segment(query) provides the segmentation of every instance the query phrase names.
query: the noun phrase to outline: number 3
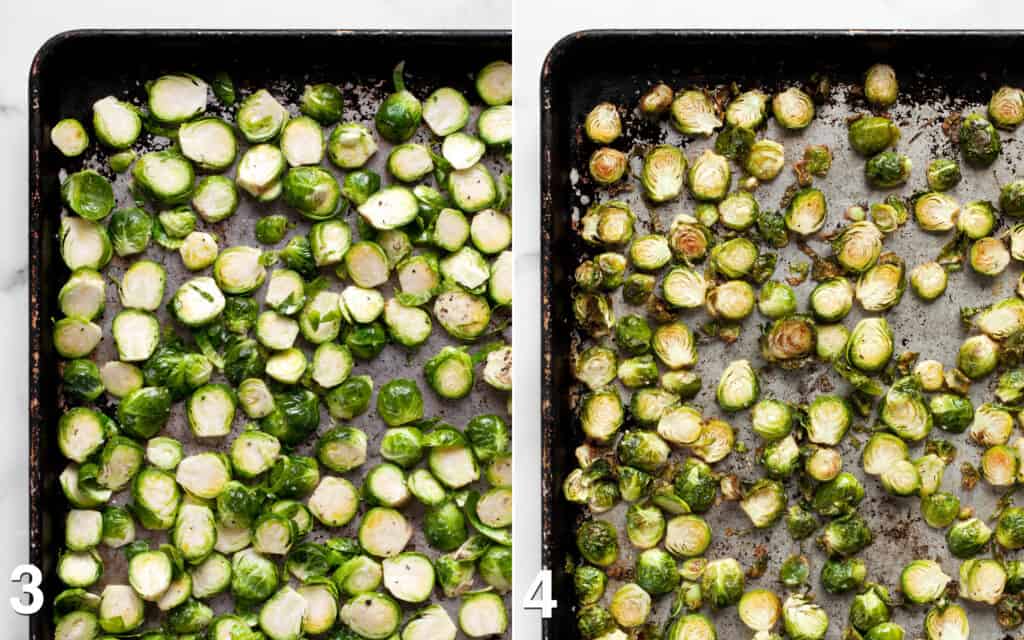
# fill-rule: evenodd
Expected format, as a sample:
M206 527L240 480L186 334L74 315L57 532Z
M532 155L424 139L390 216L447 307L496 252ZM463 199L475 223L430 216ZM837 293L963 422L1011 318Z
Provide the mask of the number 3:
M18 614L24 616L35 614L42 608L44 597L42 592L39 588L42 582L42 575L40 570L32 565L20 565L13 570L10 581L21 584L22 592L21 597L10 597L11 608ZM22 583L24 576L29 576L29 583ZM24 595L29 595L28 604L23 601Z

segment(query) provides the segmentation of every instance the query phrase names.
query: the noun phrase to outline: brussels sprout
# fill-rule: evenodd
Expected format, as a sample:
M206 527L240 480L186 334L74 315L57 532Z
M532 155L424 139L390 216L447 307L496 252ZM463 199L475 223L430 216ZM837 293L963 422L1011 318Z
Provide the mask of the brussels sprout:
M809 318L799 315L795 315L775 320L764 332L761 339L761 354L769 363L778 364L784 368L799 366L800 361L811 354L815 350L816 336L815 326Z
M984 334L968 337L963 343L958 351L957 366L968 378L975 380L985 377L995 369L998 363L999 355L999 344Z
M993 93L988 105L988 114L994 125L1002 129L1011 130L1017 127L1024 119L1024 93L1019 88L1003 86Z
M743 162L744 169L758 180L765 181L773 180L781 171L785 163L783 145L773 140L763 139L754 142Z
M865 175L870 185L876 188L891 188L899 186L905 183L911 174L912 163L908 156L893 151L883 151L872 157L865 165Z
M817 540L820 547L831 557L847 557L858 553L872 541L872 535L867 523L856 514L856 512L833 520L827 524L822 535Z
M786 499L784 490L780 482L763 479L754 484L744 495L740 502L740 506L756 528L763 528L770 527L780 517L786 506Z
M969 624L967 614L963 608L953 603L947 603L942 605L931 608L925 617L924 626L928 640L941 640L945 638L969 638Z
M643 551L637 558L635 572L637 585L650 595L655 596L667 594L674 590L678 584L680 578L676 563L672 556L663 550L655 548Z
M997 604L1002 597L1008 575L999 561L990 559L980 559L978 560L969 560L961 564L959 573L960 581L960 595L966 599L991 605Z
M152 217L142 209L136 208L116 209L112 215L108 227L112 246L117 255L122 257L139 253L147 249L151 236L154 222Z
M894 69L890 66L885 64L874 64L867 70L864 80L864 96L871 104L881 107L888 107L896 102L898 90L898 85Z
M813 102L810 96L797 87L791 87L774 95L772 102L772 109L773 115L781 127L791 130L800 130L806 128L814 118L815 110Z
M992 533L991 529L981 520L977 518L970 518L956 523L947 531L946 538L950 553L958 558L969 558L977 554L990 540Z
M95 222L81 218L68 216L62 218L59 232L60 248L60 254L66 266L73 272L81 268L96 270L102 269L109 262L112 255L112 245L105 227Z
M108 180L94 170L84 170L70 175L61 185L61 194L62 200L67 207L83 218L92 221L100 221L112 211L114 204L113 188Z
M798 192L790 202L785 214L785 221L787 229L801 236L808 236L818 232L823 226L827 216L827 204L823 193L817 189L809 188Z
M142 124L138 109L129 103L123 102L110 95L92 104L93 114L93 128L99 141L104 145L113 149L125 149L132 146L141 132Z
M792 594L784 603L782 607L782 617L786 632L792 640L822 640L825 636L830 623L825 611L818 605L811 602L802 596Z
M820 485L815 492L813 502L814 509L820 514L826 516L835 516L853 511L864 497L864 489L856 477L849 473L839 473L836 478Z
M614 563L618 557L619 550L616 530L610 523L599 520L587 520L577 529L576 544L581 554L588 562L599 567L607 567Z
M864 448L862 455L862 463L865 472L872 475L880 475L896 463L907 460L909 455L906 443L901 439L889 433L875 433L868 441Z
M915 293L922 299L926 301L932 301L941 296L946 290L948 278L945 269L936 262L927 262L914 267L910 273L910 284Z
M804 468L809 477L820 482L828 482L833 480L838 477L842 467L842 457L836 449L828 447L815 447L807 457L804 462Z
M422 399L419 391L414 381L401 379L397 379L388 382L381 389L377 398L377 410L383 420L390 426L399 426L421 419L423 414Z
M719 133L714 146L716 152L731 159L740 160L746 156L755 140L755 133L749 129L739 127L727 126Z
M593 245L617 245L626 243L632 238L635 216L626 203L618 201L609 201L591 207L580 221L581 235L586 242Z
M585 133L591 141L600 144L610 144L621 135L622 127L618 111L614 104L606 102L598 104L590 111L585 120L584 127Z
M350 377L344 382L328 391L324 397L328 410L332 417L344 420L349 420L365 412L368 408L373 388L372 378L364 375Z
M968 259L968 263L976 273L988 276L997 276L1008 266L1011 256L1001 239L993 237L986 237L975 241L970 247Z
M758 295L758 311L763 315L771 319L778 319L790 315L796 311L797 302L795 293L790 285L784 282L768 281L761 288Z
M732 100L726 108L725 117L726 123L732 127L754 130L764 124L767 112L767 103L768 97L760 90L750 90L741 93Z
M673 89L664 83L658 83L653 86L640 98L638 107L642 114L646 116L660 116L669 110L674 96Z
M422 106L419 100L410 92L406 90L403 77L404 71L404 62L400 62L395 68L392 76L395 92L387 96L378 109L375 117L375 121L379 134L386 140L396 144L404 142L412 137L419 125L422 118Z
M718 245L712 250L711 255L715 269L724 276L728 278L741 278L749 274L758 256L758 250L756 245L748 239L740 237L728 240Z
M99 397L105 390L101 377L99 368L90 360L79 359L67 362L64 366L62 372L62 379L65 391L84 401L92 401Z
M996 445L986 450L981 459L981 471L984 478L989 484L996 487L1009 486L1014 484L1018 475L1019 463L1018 456L1014 449L1005 445Z
M964 158L969 164L979 167L986 167L992 164L1001 152L1001 142L995 128L982 116L978 114L970 114L961 121L959 132L959 146Z
M765 440L772 441L781 439L788 435L792 428L794 416L793 408L789 404L773 399L764 399L753 406L751 413L751 425L754 431Z
M745 578L742 568L734 558L721 558L709 562L702 576L702 591L708 598L713 608L718 609L727 607L737 603L743 594Z
M660 203L671 200L677 197L681 191L687 167L687 162L681 151L677 148L670 145L659 145L650 150L645 156L640 179L645 191L645 195L653 202Z
M711 507L715 499L718 487L718 483L707 464L699 460L691 458L685 461L682 468L674 481L674 494L683 501L688 509L697 512L705 512ZM681 511L678 513L686 513L689 511Z
M935 191L946 191L952 189L961 181L962 177L959 164L955 160L939 158L931 161L928 166L926 174L927 181L929 188Z
M817 319L827 322L835 322L843 319L848 314L852 307L854 294L853 287L846 278L839 277L824 280L817 285L810 295L809 302L812 311Z
M636 269L648 271L655 271L666 265L671 260L672 255L668 241L664 236L657 234L651 234L634 239L629 250L630 261ZM609 283L606 276L602 284L608 289Z
M641 549L650 549L655 547L665 535L666 527L665 519L660 510L656 506L650 505L635 504L630 506L626 516L626 530L627 536L634 547ZM671 545L666 548L678 555L678 547L675 551Z
M854 367L866 372L873 372L881 370L888 364L893 352L893 334L885 318L866 318L859 321L852 332L846 347L846 356Z
M998 544L1006 549L1012 550L1024 548L1024 508L1011 506L1004 509L999 517L995 533L995 538Z
M716 106L704 91L696 90L686 90L675 96L670 107L671 111L672 123L679 132L688 135L697 135L708 136L716 129L722 126Z
M889 118L878 116L863 116L852 122L849 127L848 138L851 146L859 153L866 156L872 156L895 144L901 135L899 129Z
M684 640L690 638L716 638L716 633L714 623L704 615L697 613L693 613L682 616L674 621L668 628L665 638L668 640Z
M821 580L823 588L828 592L834 594L844 593L858 588L863 584L867 574L867 568L863 560L856 558L838 560L830 559L826 561L821 570Z
M716 395L719 406L726 411L737 411L749 408L756 402L759 392L759 385L757 376L747 360L738 360L729 364L723 372L717 388Z
M628 166L628 158L623 152L609 147L601 147L593 152L588 163L589 172L594 181L602 185L609 185L619 181L623 176ZM680 174L680 187L682 181Z
M741 620L750 630L761 632L766 632L772 630L778 622L781 615L781 603L775 593L766 589L753 589L745 592L738 603L738 613Z
M693 197L699 201L707 201L716 202L722 200L728 192L731 181L731 172L728 163L728 159L709 150L705 150L690 166L687 176L687 183Z
M921 512L926 523L934 528L944 528L953 523L959 513L960 502L958 497L950 493L940 491L923 497L921 501Z
M101 315L105 308L106 294L106 281L100 273L90 268L80 268L73 272L58 294L58 301L61 313L66 316L79 318L83 320L92 320ZM122 295L122 305L124 300Z
M668 444L656 433L644 431L627 431L617 445L616 452L622 464L635 467L644 471L655 472L666 464L670 451Z
M82 154L89 144L89 136L82 124L74 118L64 118L52 127L50 134L51 143L66 157L76 157Z

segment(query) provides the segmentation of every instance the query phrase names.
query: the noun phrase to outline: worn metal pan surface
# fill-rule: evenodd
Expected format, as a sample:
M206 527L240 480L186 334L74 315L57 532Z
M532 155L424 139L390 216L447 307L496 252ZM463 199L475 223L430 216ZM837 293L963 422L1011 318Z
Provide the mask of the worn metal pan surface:
M867 107L856 91L868 66L882 61L896 68L901 96L889 112L902 130L898 149L912 158L914 168L909 184L893 192L905 196L926 189L924 169L933 157L958 157L941 124L947 115L983 109L1000 85L1022 86L1024 73L1014 62L1024 43L1019 32L823 32L587 31L568 36L551 49L541 77L542 158L542 265L544 565L554 572L554 595L560 606L544 626L545 638L577 638L572 580L565 563L577 557L573 533L585 514L562 498L561 482L576 465L573 450L583 439L573 407L579 391L571 373L572 356L587 340L574 326L570 292L574 268L591 250L584 246L573 227L591 203L614 198L590 181L586 163L594 147L582 134L583 118L596 103L607 100L624 108L624 135L612 145L638 158L649 145L664 142L680 146L691 161L714 140L685 140L668 126L643 120L634 110L640 95L659 80L677 89L692 87L761 88L769 93L820 74L832 80L828 98L807 130L793 135L771 121L764 135L786 146L785 172L754 192L760 206L775 209L795 179L791 168L809 144L829 144L835 157L829 176L814 182L828 197L829 215L824 234L839 228L847 206L881 201L885 194L867 186L863 174L864 160L848 149L847 118ZM862 554L869 567L869 579L897 588L901 566L915 558L936 558L954 578L960 563L949 555L943 534L923 524L916 499L895 499L884 492L875 478L863 478L857 443L867 439L853 432L842 445L844 468L862 477L868 496L859 509L872 526L876 541ZM897 354L906 349L952 366L965 333L958 320L959 307L983 305L1011 295L1021 266L1016 262L998 278L984 278L967 270L951 276L948 291L934 303L924 304L910 292L886 315L895 332ZM767 572L747 584L785 592L777 581L780 564L793 553L804 553L812 560L811 586L832 620L828 638L839 638L846 624L849 597L825 595L817 578L824 557L811 541L795 544L782 526L749 532L749 522L735 503L725 503L707 513L714 534L707 558L732 556L750 568L758 555L767 554ZM762 475L754 453L758 445L746 415L722 416L713 393L723 367L733 359L750 358L758 370L767 364L758 356L759 315L746 319L739 341L730 346L704 337L699 348L703 389L694 401L708 416L729 419L748 453L735 452L715 468L749 481ZM850 388L825 365L817 363L796 371L764 370L761 393L799 404L828 389L845 394ZM1001 133L1004 154L989 170L964 169L964 179L953 193L960 202L998 199L999 185L1014 179L1024 148L1019 131ZM994 512L999 495L983 483L968 494L960 488L960 462L978 463L981 451L963 436L952 436L960 455L945 473L944 489L956 492L984 518ZM686 193L677 201L654 207L641 197L638 179L628 177L629 190L613 195L631 204L641 233L666 224L679 212L692 212L695 202ZM911 222L886 238L885 245L912 266L935 258L948 237L924 234ZM991 608L970 606L972 638L1004 638ZM733 608L714 614L721 638L741 638L749 636ZM904 608L894 616L912 636L922 633L923 608ZM789 264L808 261L792 244L780 256L774 279L787 278ZM972 387L973 404L992 399L993 379ZM635 552L622 534L619 566L631 570ZM680 315L695 331L707 318L703 309ZM672 597L666 596L656 608L656 619L664 622ZM620 506L607 515L622 532L625 509ZM796 289L802 302L815 283L808 281ZM849 329L862 314L858 307L845 322ZM812 240L811 247L827 256L827 245ZM611 580L605 603L619 583ZM617 312L628 309L617 296Z
M60 182L65 173L91 166L113 179L118 207L131 203L128 177L110 174L105 155L94 147L77 159L65 159L52 147L48 131L61 118L72 117L91 122L91 103L107 95L137 101L145 95L144 83L166 72L186 71L207 77L224 70L232 77L241 96L263 87L294 106L307 83L330 82L340 85L345 97L344 119L371 125L378 104L390 91L391 68L405 59L408 88L423 98L438 86L452 86L473 97L473 74L493 60L511 60L511 34L501 31L77 31L60 34L45 44L36 56L30 72L30 205L30 475L30 561L43 570L47 606L31 619L32 640L53 638L51 599L62 589L54 570L63 542L63 515L68 509L57 480L65 464L55 442L56 422L66 402L59 389L58 357L52 346L51 327L57 312L57 294L68 273L59 255L57 234L61 211ZM379 384L394 377L421 377L423 361L452 340L436 331L427 344L413 354L391 345L373 362L356 363ZM442 404L436 396L424 392L425 412L460 426L479 413L505 414L505 398L481 383L464 402ZM263 207L243 197L237 214L210 228L228 244L256 244L253 228L260 215L287 212L283 202ZM170 291L188 276L178 259L152 246L146 256L166 263ZM166 432L183 441L188 454L198 449L177 407ZM369 452L376 452L384 426L369 412L359 424L369 434ZM106 553L104 581L125 580L124 562ZM389 145L382 143L370 166L383 176ZM144 138L139 143L146 150L166 145L169 141ZM308 231L309 224L292 215L297 225L285 238ZM119 278L124 266L116 257L108 268L110 277ZM116 303L116 287L108 287L108 310ZM104 341L100 358L111 355L113 346ZM414 140L427 142L429 133L424 126ZM353 530L332 530L329 535L354 535ZM411 546L426 548L420 532ZM379 461L374 454L363 468L363 473ZM454 618L458 600L446 604ZM326 536L327 531L313 531L312 540ZM111 314L106 313L105 327L108 337ZM321 429L329 428L329 421L322 416ZM297 450L308 455L309 442ZM356 473L349 479L359 483L362 474ZM507 173L508 166L491 166Z

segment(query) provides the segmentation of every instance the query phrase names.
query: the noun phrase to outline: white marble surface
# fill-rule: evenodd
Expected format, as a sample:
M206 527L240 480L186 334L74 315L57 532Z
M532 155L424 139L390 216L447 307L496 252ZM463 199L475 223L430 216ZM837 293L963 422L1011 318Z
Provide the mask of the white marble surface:
M513 39L516 105L515 190L516 199L514 237L517 259L517 273L514 341L516 345L515 411L517 435L516 445L516 568L520 594L540 566L540 547L521 541L541 528L539 508L529 508L525 496L540 496L540 443L536 437L522 437L538 431L540 386L539 321L534 306L522 302L540 299L539 266L540 137L538 127L540 69L549 50L563 36L582 29L823 29L911 28L928 29L1024 29L1024 5L1018 0L994 0L939 2L932 0L860 0L856 3L824 2L820 0L777 0L770 2L735 0L730 2L665 0L656 2L637 0L518 0ZM540 638L540 614L516 609L515 637L522 640Z
M0 637L11 640L28 639L27 621L13 614L6 600L19 590L5 582L12 568L28 560L28 443L27 420L28 394L27 371L28 360L27 225L28 182L27 83L30 64L38 48L51 36L65 30L83 28L412 28L435 29L509 28L512 20L512 4L498 0L375 0L370 2L316 1L299 4L264 0L231 1L185 0L154 2L131 0L71 0L37 2L1 1L0 6L0 206L6 226L0 236L0 343L4 344L0 378L0 524L0 628Z

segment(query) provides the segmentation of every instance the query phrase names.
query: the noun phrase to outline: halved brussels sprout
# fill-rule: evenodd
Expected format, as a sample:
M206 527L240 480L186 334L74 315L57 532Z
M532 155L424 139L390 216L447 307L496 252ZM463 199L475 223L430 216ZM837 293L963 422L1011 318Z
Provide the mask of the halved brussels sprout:
M787 229L801 236L808 236L818 232L823 226L827 217L827 205L824 194L819 189L809 188L798 192L791 201L785 213L785 221Z
M619 181L624 175L628 166L628 158L623 152L609 147L601 147L593 152L588 163L589 172L594 181L602 185L609 185ZM682 180L680 175L680 187Z
M788 317L776 320L766 329L761 338L761 354L768 362L779 365L785 368L799 366L802 360L814 352L816 341L816 330L813 322L805 316L798 315Z
M948 277L945 269L936 262L932 261L923 263L913 268L910 273L910 279L911 287L918 296L926 301L935 300L945 292L947 285Z
M883 236L881 231L874 223L867 221L859 221L851 224L844 228L832 242L832 249L837 261L844 269L856 273L862 273L875 265L881 253Z
M970 114L961 121L959 132L959 148L965 159L969 164L978 167L986 167L992 164L1001 152L1001 142L998 134L992 124L979 114Z
M692 196L699 201L705 201L716 202L722 200L728 192L731 182L731 172L728 159L709 150L705 150L690 166L687 176L687 183Z
M815 110L812 98L798 87L791 87L776 94L772 100L772 112L776 120L783 128L791 130L800 130L806 128L811 122L815 114Z
M676 198L681 191L687 167L686 159L678 148L670 145L659 145L650 150L644 158L643 168L640 178L647 197L655 203L662 203Z
M92 104L93 114L93 127L99 141L106 146L116 149L126 149L132 146L141 132L142 122L138 109L129 103L123 102L110 95Z
M679 132L688 135L695 135L710 136L713 131L722 126L717 107L703 90L685 90L675 96L670 107L671 111L672 123Z
M929 188L935 191L946 191L955 187L961 181L962 176L959 164L955 160L940 158L931 161L928 166L926 174L927 181Z
M780 482L763 479L753 485L750 489L746 491L740 503L740 507L746 514L755 528L767 528L774 524L785 510L786 504L785 492Z
M754 142L743 162L743 168L754 177L762 181L769 181L778 176L785 164L784 148L781 143L767 139L762 139Z
M710 602L714 609L720 609L736 604L742 596L745 584L745 575L741 566L735 559L726 557L713 560L708 563L703 572L701 584L703 594Z
M664 276L661 284L662 294L667 302L671 305L682 308L696 308L702 306L705 302L708 284L702 274L692 268L684 266L677 266L670 269Z
M758 294L758 311L763 315L771 319L779 319L790 315L796 311L797 302L795 293L790 285L784 282L768 281L761 288Z
M615 105L607 102L601 102L590 111L585 120L584 127L585 132L590 140L599 144L610 144L621 135L622 127L618 111Z
M755 294L752 286L744 280L730 280L712 289L707 295L706 305L709 313L714 317L732 321L738 321L744 319L753 312L755 305Z
M1007 573L1000 561L992 559L972 559L961 564L959 575L961 588L960 595L966 599L991 605L997 604L1003 596L1007 579Z
M1011 257L1010 253L1001 239L994 237L986 237L977 240L971 245L968 256L968 263L975 272L987 276L996 276L1003 272L1009 264Z
M754 405L759 394L759 385L757 376L748 360L738 360L730 363L723 372L720 378L716 393L716 397L719 405L722 409L731 412L746 409Z

